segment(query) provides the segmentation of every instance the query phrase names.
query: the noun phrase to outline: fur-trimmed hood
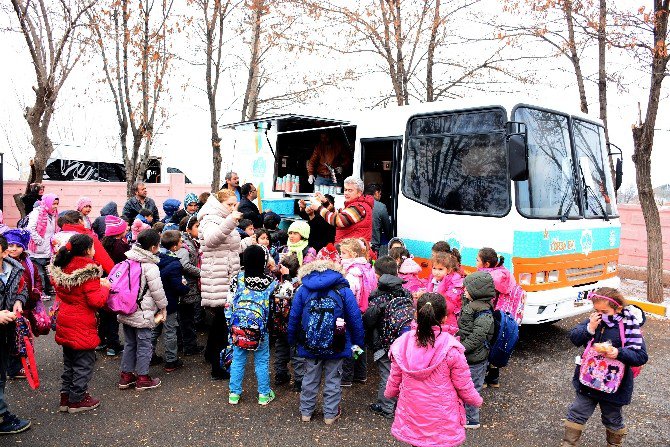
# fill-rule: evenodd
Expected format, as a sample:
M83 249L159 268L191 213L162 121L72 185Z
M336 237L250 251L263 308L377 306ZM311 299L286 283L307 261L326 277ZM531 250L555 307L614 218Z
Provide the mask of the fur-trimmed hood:
M51 279L55 285L67 288L73 288L81 285L90 280L102 277L103 271L102 267L96 263L91 259L83 257L74 257L70 263L64 268L58 267L51 264L48 267Z
M343 269L340 265L330 261L322 260L324 261L314 261L301 267L298 274L303 286L311 290L322 290L331 288L340 283L346 284L348 286L349 284L344 277L344 273Z
M145 250L138 244L134 244L131 248L131 250L127 251L125 254L127 258L141 263L149 263L158 264L160 260L158 256L154 254L147 250Z
M327 270L331 270L338 273L344 275L345 271L343 267L339 264L329 260L316 260L304 265L299 269L298 278L302 280L306 276L314 272L324 272Z

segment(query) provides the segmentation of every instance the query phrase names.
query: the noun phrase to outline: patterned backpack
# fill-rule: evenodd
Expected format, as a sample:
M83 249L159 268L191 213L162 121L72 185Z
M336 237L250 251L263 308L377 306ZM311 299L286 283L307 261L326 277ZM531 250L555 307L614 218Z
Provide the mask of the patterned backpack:
M499 294L496 301L494 310L499 310L510 315L515 320L517 324L521 324L525 307L526 293L518 284L515 284L511 289L510 293L503 294Z
M35 292L34 286L35 282L35 269L32 260L27 259L26 265L31 277L31 283L34 289L28 292L31 297L29 301L31 305L25 309L25 317L29 320L35 336L46 335L50 332L51 326L51 320L42 300L40 294Z
M412 297L403 294L399 296L392 296L386 306L384 314L384 319L380 336L382 345L388 349L396 339L406 332L410 330L411 324L414 319L414 305Z
M32 389L37 389L40 385L37 366L34 355L33 340L33 336L29 322L23 315L19 315L15 320L16 332L16 355L21 358L21 362L25 372L27 381L29 385Z
M339 352L334 345L336 319L335 315L338 308L342 310L344 306L343 297L339 291L348 286L344 284L338 284L335 288L325 291L324 295L322 291L307 302L303 308L302 319L302 340L304 348L317 357L326 357L331 356Z
M273 291L276 281L265 291L258 291L252 290L246 286L244 279L244 273L239 273L237 280L237 286L232 314L230 323L232 343L239 348L247 350L257 350L267 333L267 326L269 309L265 303L268 298L267 294Z
M288 323L292 300L294 292L292 281L285 281L280 284L271 300L271 310L273 335L278 336L286 336L288 332Z

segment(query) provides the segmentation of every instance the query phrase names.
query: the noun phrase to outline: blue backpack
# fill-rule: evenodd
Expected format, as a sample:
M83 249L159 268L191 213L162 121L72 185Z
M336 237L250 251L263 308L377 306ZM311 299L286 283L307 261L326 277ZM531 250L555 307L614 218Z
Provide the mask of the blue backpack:
M333 289L328 290L324 295L322 291L307 302L303 308L302 319L302 340L304 348L312 354L318 357L330 357L343 350L335 346L334 339L335 341L336 309L343 310L344 302L340 290L348 286L340 284Z
M519 338L519 326L514 319L509 313L498 310L495 311L487 310L479 312L475 315L475 320L480 314L492 313L494 320L494 335L491 343L486 343L489 350L489 355L488 360L491 365L497 367L506 367Z
M233 309L230 320L230 332L233 345L246 350L256 350L264 339L267 333L267 327L269 312L268 306L263 303L269 299L269 295L274 289L276 282L273 282L271 286L265 291L255 291L247 288L244 282L244 274L240 273L237 279L238 283L236 293Z

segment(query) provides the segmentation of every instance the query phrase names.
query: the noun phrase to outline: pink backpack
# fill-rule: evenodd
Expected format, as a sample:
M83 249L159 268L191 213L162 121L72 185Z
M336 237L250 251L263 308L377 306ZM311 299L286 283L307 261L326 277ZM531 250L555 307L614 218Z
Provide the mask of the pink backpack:
M110 311L125 315L131 315L137 311L139 302L144 294L140 292L140 288L142 272L141 263L131 260L127 260L115 265L110 272L108 279L111 285L109 296L107 300L107 306Z
M503 266L500 267L478 269L481 271L487 271L492 275L497 295L494 306L494 310L500 310L509 314L519 325L522 319L525 305L526 293L516 282L512 276L511 272Z

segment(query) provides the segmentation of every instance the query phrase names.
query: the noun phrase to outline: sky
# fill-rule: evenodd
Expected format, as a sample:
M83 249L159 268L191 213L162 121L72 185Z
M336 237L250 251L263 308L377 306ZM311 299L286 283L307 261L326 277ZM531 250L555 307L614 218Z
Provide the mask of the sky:
M71 75L60 94L50 134L57 150L64 156L98 157L100 161L122 161L117 136L118 126L109 91L103 81L97 54L90 53ZM193 182L208 184L211 180L211 168L204 169L201 160L208 160L211 151L209 121L206 97L203 89L204 69L176 60L168 80L169 91L164 104L168 117L159 130L152 154L163 158L165 166L181 168ZM23 118L23 108L33 100L31 87L35 76L21 34L6 30L9 23L15 25L16 18L0 10L0 28L5 44L0 46L0 60L6 61L0 75L0 149L5 155L5 179L15 179L26 175L28 161L33 154L28 126ZM373 95L392 89L388 77L369 70L371 54L336 55L330 54L275 55L271 63L277 63L281 59L283 74L279 74L274 87L281 87L282 81L300 73L315 73L351 66L368 72L354 82L349 81L336 88L329 88L303 105L290 107L287 112L325 116L342 116L343 110L367 108L374 102ZM648 74L630 68L630 61L614 56L608 62L608 72L621 77L627 88L619 92L613 85L609 91L609 125L611 141L622 148L624 153L624 186L634 183L634 168L631 158L633 150L631 127L638 119L638 102L644 107L647 99ZM533 84L508 81L505 89L534 97L537 104L554 103L573 109L578 109L578 93L567 59L558 57L539 62L532 68L537 82ZM220 124L240 121L240 106L246 69L237 60L247 58L247 50L239 40L228 47L233 68L224 75L219 102L222 106ZM670 182L667 167L670 163L670 125L667 118L670 113L666 84L657 121L657 129L652 158L652 182L655 187ZM588 82L587 91L593 118L597 117L597 92L595 83ZM537 44L527 44L512 50L524 54L545 50ZM224 166L234 166L234 156L223 149ZM595 66L585 61L587 75L593 75ZM189 45L188 38L182 38L180 45ZM484 0L481 7L498 2ZM477 32L477 22L468 27ZM459 54L457 47L455 57L467 57ZM526 69L520 61L518 70Z

